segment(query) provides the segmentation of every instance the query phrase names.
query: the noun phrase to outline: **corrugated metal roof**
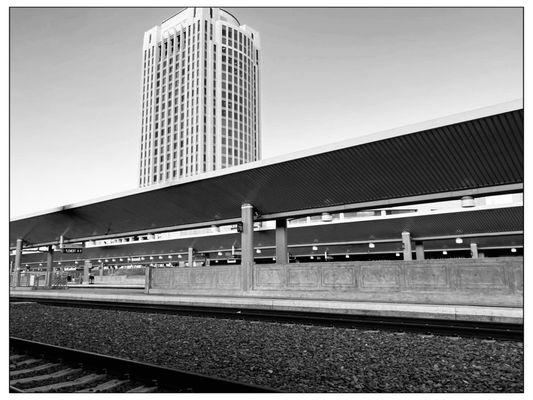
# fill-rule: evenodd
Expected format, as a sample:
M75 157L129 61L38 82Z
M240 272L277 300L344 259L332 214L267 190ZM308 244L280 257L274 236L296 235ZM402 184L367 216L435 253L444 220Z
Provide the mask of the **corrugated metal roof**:
M165 228L226 221L240 220L240 206L244 203L252 203L264 217L295 215L304 210L319 210L325 207L355 207L373 202L386 204L391 199L408 199L418 196L431 194L446 197L446 193L487 188L503 185L513 185L514 190L523 183L523 110L517 110L448 125L281 162L254 167L212 177L168 186L18 220L10 221L10 246L14 246L17 237L34 244L56 242L61 234L71 239L97 237L142 231L157 231Z
M426 241L425 245L427 249L458 247L454 242L454 236L494 233L503 233L497 236L465 238L462 247L467 248L473 240L481 246L511 246L523 243L523 235L510 233L523 231L523 206L500 208L403 217L299 227L288 229L288 246L308 245L307 250L290 249L293 254L306 254L311 253L309 246L316 244L320 246L320 252L328 251L359 251L368 250L368 244L356 244L336 245L331 243L374 241L393 239L397 243L376 243L376 251L398 251L401 247L401 233L405 230L410 231L412 238L451 236L449 240L440 240ZM219 235L147 242L99 247L87 248L80 254L63 254L56 252L53 257L58 261L73 260L115 258L132 256L187 253L188 247L192 247L199 252L215 252L233 247L240 249L240 233ZM254 247L267 247L275 245L275 230L262 230L254 232ZM45 253L23 255L23 262L45 262Z

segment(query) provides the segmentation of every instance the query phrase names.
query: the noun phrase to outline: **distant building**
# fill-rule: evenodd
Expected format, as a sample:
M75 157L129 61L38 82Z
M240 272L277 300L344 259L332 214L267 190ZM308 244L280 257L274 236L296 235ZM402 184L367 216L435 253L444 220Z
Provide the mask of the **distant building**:
M260 41L258 32L244 25L228 12L217 8L187 8L146 32L143 45L142 104L141 148L139 186L143 187L174 180L257 160L261 158L260 138L260 102L259 97Z

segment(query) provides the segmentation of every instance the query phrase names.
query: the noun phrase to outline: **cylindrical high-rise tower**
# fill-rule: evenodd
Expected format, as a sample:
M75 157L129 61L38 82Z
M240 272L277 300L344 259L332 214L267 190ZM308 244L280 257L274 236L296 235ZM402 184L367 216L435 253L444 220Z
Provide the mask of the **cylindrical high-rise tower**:
M140 173L139 185L142 187L258 160L261 156L260 141L260 108L259 93L260 45L259 34L245 25L240 25L239 21L227 11L215 8L187 8L145 33L143 46L142 111Z

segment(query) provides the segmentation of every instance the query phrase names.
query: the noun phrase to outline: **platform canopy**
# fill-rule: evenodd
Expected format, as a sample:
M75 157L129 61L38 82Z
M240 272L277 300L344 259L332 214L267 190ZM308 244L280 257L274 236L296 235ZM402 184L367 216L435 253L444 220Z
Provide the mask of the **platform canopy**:
M29 246L57 243L61 234L70 241L152 233L240 221L242 203L250 203L257 209L259 219L287 218L325 212L352 210L456 198L467 195L517 192L523 190L523 110L521 105L508 104L503 107L482 110L394 130L325 147L319 149L257 162L213 172L178 183L138 190L94 201L66 206L43 213L10 220L10 248L14 247L17 238L23 239Z
M410 232L412 239L424 241L424 247L428 250L461 249L468 250L471 243L477 243L480 249L519 247L523 246L523 206L516 206L473 210L467 210L442 213L417 214L349 222L296 227L289 229L288 236L289 252L293 255L314 254L323 254L326 250L331 253L378 253L402 251L401 235L404 230ZM128 264L127 257L153 256L165 255L162 262L179 261L175 257L171 260L165 257L170 254L179 254L186 255L189 247L200 253L211 253L210 258L231 258L232 245L237 251L241 245L241 238L239 233L229 233L209 236L193 237L168 240L138 242L85 248L81 254L63 254L56 252L53 260L61 262L104 259L108 258L110 264ZM263 249L261 255L256 254L256 258L272 255L275 244L275 232L271 229L256 231L254 235L254 247ZM23 263L45 263L46 253L34 253L23 255ZM463 243L458 244L454 241L458 237L464 238ZM369 242L375 243L375 248L370 251L368 247ZM319 248L315 251L311 250L313 245ZM111 262L111 258L116 258L116 262ZM123 256L123 262L118 261ZM220 250L223 254L217 255Z

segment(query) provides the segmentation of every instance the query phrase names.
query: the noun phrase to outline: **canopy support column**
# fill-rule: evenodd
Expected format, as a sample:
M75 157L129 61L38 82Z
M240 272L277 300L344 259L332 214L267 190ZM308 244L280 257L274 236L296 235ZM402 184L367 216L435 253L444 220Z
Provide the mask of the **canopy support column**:
M188 267L193 267L194 265L194 248L190 247L188 249Z
M252 205L246 203L241 206L242 229L241 236L241 266L243 290L248 291L252 289L253 283L252 279L254 259L254 243L253 238L254 216L254 210Z
M148 265L148 266L145 267L145 284L144 293L149 294L149 290L151 286L152 272L152 267Z
M473 259L475 259L479 258L478 249L477 243L471 243L470 246L471 254Z
M412 250L411 243L410 232L405 231L403 232L402 233L403 255L403 259L407 261L411 261L412 259Z
M288 264L287 238L287 219L277 219L276 222L275 240L276 244L276 264Z
M52 246L48 246L47 257L46 265L47 265L46 273L45 278L45 286L47 287L51 287L52 285L53 264L53 253L54 251Z
M23 243L22 239L17 239L16 242L15 264L14 267L14 286L17 287L20 285L20 278L21 260Z
M85 260L84 263L84 275L83 279L84 283L89 283L89 270L91 266L91 262L89 260Z
M415 242L416 260L423 260L425 259L424 254L424 246L422 241L417 241Z

